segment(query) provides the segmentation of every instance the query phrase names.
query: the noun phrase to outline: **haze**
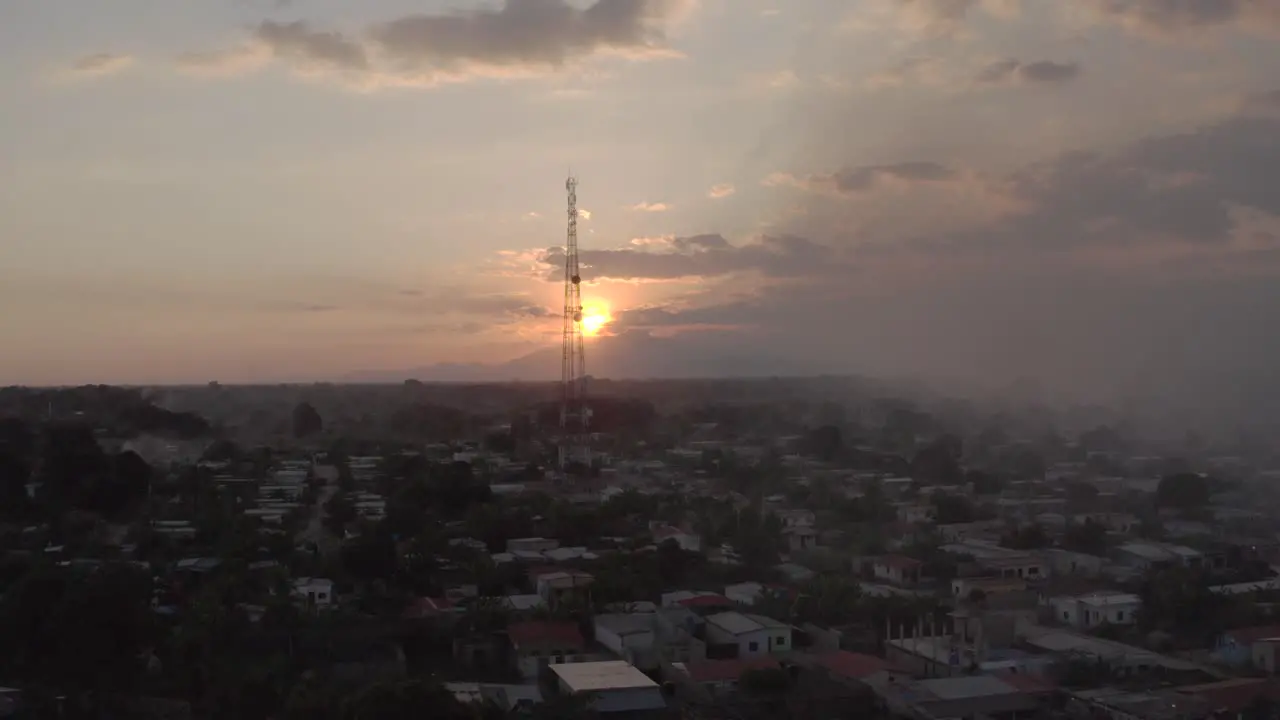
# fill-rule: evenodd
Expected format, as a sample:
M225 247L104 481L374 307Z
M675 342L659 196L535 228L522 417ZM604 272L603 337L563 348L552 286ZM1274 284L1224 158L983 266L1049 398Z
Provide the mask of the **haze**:
M579 176L587 304L606 318L589 347L600 375L867 373L928 376L1000 384L1023 378L1054 391L1173 395L1193 400L1217 393L1254 402L1276 391L1280 346L1270 329L1280 308L1280 5L1268 0L1186 4L1172 0L646 0L370 1L58 2L7 3L0 11L0 90L7 99L0 117L0 301L4 383L269 381L449 375L474 362L499 375L557 376L564 175Z

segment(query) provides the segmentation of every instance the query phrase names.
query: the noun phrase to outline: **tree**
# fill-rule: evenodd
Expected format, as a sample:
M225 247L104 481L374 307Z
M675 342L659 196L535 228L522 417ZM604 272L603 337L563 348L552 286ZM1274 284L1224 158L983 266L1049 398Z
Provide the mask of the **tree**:
M1016 529L1004 535L1000 541L1000 545L1011 549L1026 550L1043 548L1051 545L1051 540L1043 527L1038 524L1030 524Z
M1091 483L1077 480L1066 485L1065 490L1065 498L1068 509L1073 512L1088 512L1097 508L1099 493L1097 486Z
M1162 477L1157 489L1156 500L1158 506L1176 508L1185 511L1199 509L1209 505L1212 492L1212 483L1206 476L1194 473L1183 473Z
M436 682L422 679L412 679L395 682L374 683L342 701L341 720L419 720L425 717L446 720L470 720L474 717L469 709L457 701L453 694Z
M994 495L1000 493L1005 484L1003 478L994 473L980 470L972 470L965 473L965 481L972 486L974 495Z
M916 453L911 468L912 478L924 484L937 485L959 485L965 480L960 464L963 448L961 440L953 435L942 435Z
M821 460L829 462L837 458L843 448L843 442L840 428L834 425L824 425L806 433L803 439L803 446L806 452Z
M935 522L940 525L944 524L965 523L976 521L976 513L973 504L966 498L962 496L948 493L935 493L932 498L935 511Z
M309 402L302 402L295 407L292 414L292 426L294 436L299 439L308 438L318 434L323 431L323 421L318 411Z
M1109 546L1106 526L1088 519L1085 523L1073 523L1066 528L1062 540L1064 549L1092 555L1105 555Z

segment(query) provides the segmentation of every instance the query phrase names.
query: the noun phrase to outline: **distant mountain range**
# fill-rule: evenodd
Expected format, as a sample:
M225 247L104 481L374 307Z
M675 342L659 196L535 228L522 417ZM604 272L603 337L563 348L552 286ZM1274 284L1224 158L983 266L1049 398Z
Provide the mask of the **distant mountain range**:
M819 369L781 357L761 354L758 341L750 344L728 333L708 332L694 338L686 334L677 341L670 338L656 337L643 331L598 338L588 343L586 362L588 375L616 379L659 379L705 377L766 377L816 373ZM544 381L560 379L561 351L559 347L547 347L505 362L493 363L445 363L393 371L363 371L350 374L343 379L348 382L381 383L414 379L426 382L475 382Z

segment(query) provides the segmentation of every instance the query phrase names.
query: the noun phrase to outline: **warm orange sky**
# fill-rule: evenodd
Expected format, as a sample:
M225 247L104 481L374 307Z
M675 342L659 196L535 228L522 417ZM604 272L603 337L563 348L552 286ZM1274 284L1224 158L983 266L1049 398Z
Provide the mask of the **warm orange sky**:
M0 339L0 383L155 382L340 378L351 371L419 368L443 362L503 362L558 341L565 174L578 175L586 302L609 308L599 343L628 332L676 338L652 351L672 367L733 368L745 356L793 371L948 372L981 376L1144 376L1154 357L1190 372L1237 372L1257 340L1239 318L1280 309L1272 296L1279 214L1280 10L1268 0L1233 0L1211 7L1159 0L704 0L368 0L232 0L193 4L119 0L107 5L53 0L0 5L0 90L9 101L0 117ZM1223 333L1217 354L1178 345L1179 324L1191 316ZM1064 361L1083 346L1102 360Z

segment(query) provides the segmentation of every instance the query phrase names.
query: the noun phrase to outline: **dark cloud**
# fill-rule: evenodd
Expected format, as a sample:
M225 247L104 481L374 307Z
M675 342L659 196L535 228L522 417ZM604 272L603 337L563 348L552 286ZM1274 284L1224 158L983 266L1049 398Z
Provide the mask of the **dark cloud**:
M700 235L666 240L658 250L629 248L579 251L584 278L629 280L644 279L671 280L687 278L713 278L738 273L755 273L777 278L802 276L832 261L834 252L831 248L802 238L787 236L766 236L751 244L733 245L720 235ZM562 248L551 248L538 259L547 268L545 276L550 280L559 280L563 274L564 256Z
M792 184L809 189L847 194L865 193L887 184L908 185L948 182L957 179L957 172L937 162L909 161L894 164L872 165L849 168L827 174L813 175L801 178L785 174L766 179L766 185Z
M508 0L500 10L480 9L443 15L414 15L377 26L370 33L373 42L395 62L409 68L455 70L472 63L489 66L561 66L569 59L605 49L624 50L656 49L664 44L663 23L678 4L670 0L599 0L585 9L580 9L563 0Z
M846 229L832 224L806 244L826 249L820 263L797 263L784 282L773 282L746 296L719 297L714 290L677 302L615 313L618 330L677 332L714 327L782 358L793 373L909 374L998 384L1028 376L1076 396L1113 400L1121 395L1204 408L1223 398L1222 379L1230 377L1235 387L1280 398L1280 385L1272 369L1280 359L1280 343L1264 331L1266 320L1280 312L1280 118L1257 114L1232 117L1190 132L1148 138L1108 153L1071 153L1032 164L989 182L1020 210L963 230L945 225L911 240L877 243L860 236L852 246ZM844 186L865 189L877 173L854 171ZM948 176L937 169L903 174L908 178Z
M254 38L270 49L277 58L304 63L311 68L317 66L352 71L366 71L369 67L369 60L364 47L357 42L335 32L314 30L306 23L302 21L283 23L264 21L255 29Z
M133 62L133 57L127 54L111 53L96 53L79 58L69 67L70 75L82 77L99 77L115 73L129 67Z
M984 84L1009 84L1058 85L1074 80L1081 74L1081 67L1075 63L1061 63L1050 61L1023 62L1015 59L1005 59L988 64L978 74L976 80Z
M216 74L252 69L263 56L287 63L305 75L324 70L359 85L428 85L480 75L516 75L558 69L577 59L608 51L636 56L672 53L666 43L666 28L691 5L692 0L598 0L584 9L564 0L508 0L499 7L406 16L372 26L362 33L349 35L315 28L303 21L284 22L264 21L253 31L250 44L242 48L210 53L187 53L178 59L184 69Z
M1280 31L1280 4L1272 0L1087 0L1086 5L1102 18L1119 23L1132 30L1146 34L1162 36L1184 36L1229 26L1234 26L1247 30Z

